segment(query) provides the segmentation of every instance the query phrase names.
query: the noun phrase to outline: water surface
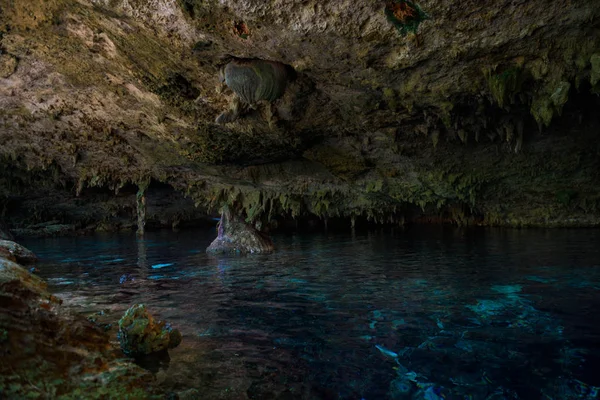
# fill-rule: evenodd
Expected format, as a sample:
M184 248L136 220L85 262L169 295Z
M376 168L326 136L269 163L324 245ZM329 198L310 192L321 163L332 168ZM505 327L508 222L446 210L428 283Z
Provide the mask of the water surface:
M599 399L600 381L600 324L597 311L600 304L600 230L466 230L450 228L422 228L403 231L387 230L350 234L275 235L276 254L244 257L210 257L203 252L215 235L214 231L149 232L142 241L132 233L29 240L24 243L43 259L39 274L49 282L51 289L82 314L101 313L104 320L115 322L134 303L145 303L152 314L180 329L185 337L181 346L170 351L170 361L151 366L162 385L173 392L197 387L204 399Z

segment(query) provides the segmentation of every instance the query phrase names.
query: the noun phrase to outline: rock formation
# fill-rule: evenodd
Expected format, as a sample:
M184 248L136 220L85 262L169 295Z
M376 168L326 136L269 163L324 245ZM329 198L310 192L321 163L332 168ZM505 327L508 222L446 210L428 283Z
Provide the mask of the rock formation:
M9 399L42 398L78 399L83 398L124 398L157 399L165 397L153 386L154 379L152 375L134 364L126 361L111 347L108 334L81 316L72 315L61 307L61 301L47 292L45 283L39 278L29 273L19 265L0 254L0 358L0 397Z
M292 77L292 68L280 63L262 60L233 60L227 64L220 70L219 75L220 81L224 83L235 92L236 96L230 105L230 109L217 117L216 123L222 123L231 122L238 118L242 107L255 104L260 101L272 102L283 96L288 82Z
M19 263L24 264L29 264L37 262L37 256L33 252L19 244L13 241L7 240L0 240L0 256Z
M559 0L453 2L445 0L358 2L347 0L324 0L320 2L223 0L159 0L151 2L92 0L0 1L0 205L9 226L25 233L42 223L78 228L135 227L137 188L149 182L147 223L164 226L197 219L233 198L245 207L243 211L283 219L301 217L365 219L381 223L421 220L504 226L597 226L600 222L600 185L598 147L600 64L600 2ZM219 67L231 60L266 60L291 66L300 76L271 107L243 110L243 119L221 126L213 121L233 99L219 92ZM284 86L276 84L263 95L249 94L222 118L230 120L239 115L243 102L279 96ZM181 206L174 212L152 195L162 189Z
M118 338L122 349L124 353L133 357L137 357L165 351L177 347L181 342L182 336L178 329L174 329L168 324L161 321L155 321L153 317L147 312L146 307L142 304L136 304L128 309L123 317L119 320L119 327Z
M213 241L207 249L208 253L218 254L221 253L246 254L271 253L274 249L273 243L267 235L257 230L245 221L228 206L224 206L222 212L220 221L217 228L218 234L217 238Z

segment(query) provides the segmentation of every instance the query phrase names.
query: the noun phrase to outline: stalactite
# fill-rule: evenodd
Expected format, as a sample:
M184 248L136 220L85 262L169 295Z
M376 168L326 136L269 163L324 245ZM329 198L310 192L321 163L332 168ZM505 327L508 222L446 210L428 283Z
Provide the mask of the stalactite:
M143 236L145 232L146 214L146 193L147 185L140 185L136 196L137 214L137 223L138 227L137 234L139 236Z

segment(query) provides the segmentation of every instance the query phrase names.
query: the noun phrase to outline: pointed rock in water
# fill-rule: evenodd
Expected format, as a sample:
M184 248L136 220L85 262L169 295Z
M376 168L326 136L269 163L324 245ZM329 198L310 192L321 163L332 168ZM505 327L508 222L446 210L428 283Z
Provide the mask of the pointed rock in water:
M209 253L236 253L240 254L255 253L271 253L274 249L273 243L267 235L258 231L253 227L245 222L240 216L234 214L229 207L225 206L223 209L221 220L218 226L218 236L210 245L206 251Z
M127 310L124 316L120 319L118 337L121 347L124 353L134 357L146 355L159 352L176 347L181 343L182 336L179 330L173 328L167 323L160 321L155 321L153 317L147 312L145 305L141 304L136 304Z
M7 240L0 240L0 256L4 256L8 259L18 262L22 264L29 264L37 262L37 256L31 251L17 243L13 241Z

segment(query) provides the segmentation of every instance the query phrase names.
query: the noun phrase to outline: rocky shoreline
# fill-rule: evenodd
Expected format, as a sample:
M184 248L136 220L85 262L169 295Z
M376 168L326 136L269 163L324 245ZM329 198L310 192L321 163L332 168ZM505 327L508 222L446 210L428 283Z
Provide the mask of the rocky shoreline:
M153 374L137 365L121 351L101 325L93 322L81 315L76 315L63 305L61 300L48 292L46 283L35 275L27 271L20 262L33 262L32 253L16 243L2 240L0 244L0 354L2 361L0 368L0 398L80 399L178 399L177 393L167 393L159 388Z

